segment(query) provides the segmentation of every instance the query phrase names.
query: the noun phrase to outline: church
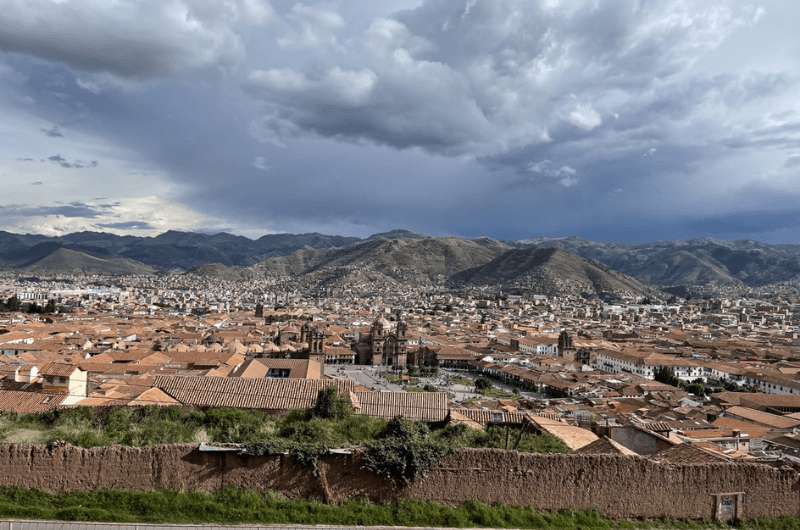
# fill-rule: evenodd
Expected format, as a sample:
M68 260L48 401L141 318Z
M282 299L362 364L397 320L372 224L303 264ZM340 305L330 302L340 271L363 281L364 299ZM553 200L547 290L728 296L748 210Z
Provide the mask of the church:
M358 364L391 366L395 368L404 369L407 363L407 342L406 333L407 325L398 314L394 329L391 322L382 317L377 318L370 327L369 333L360 335L358 340L354 346L358 359Z

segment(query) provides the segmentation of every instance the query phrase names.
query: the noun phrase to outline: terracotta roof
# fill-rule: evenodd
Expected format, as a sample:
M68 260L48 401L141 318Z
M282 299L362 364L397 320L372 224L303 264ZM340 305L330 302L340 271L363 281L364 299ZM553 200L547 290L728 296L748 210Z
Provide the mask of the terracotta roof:
M732 416L749 421L777 429L791 429L800 425L800 420L777 415L745 407L737 406L733 406L725 411L725 415Z
M261 359L254 359L247 361L231 374L234 377L249 378L261 378L270 377L270 370L289 370L288 378L293 379L319 379L322 374L322 370L321 363L314 359L291 359L269 358L263 358Z
M52 394L36 392L5 390L0 390L0 411L17 413L21 414L40 413L47 412L59 407L68 396L63 394Z
M129 406L170 406L179 404L179 402L159 388L149 388L128 403Z
M356 354L352 349L348 348L333 346L327 346L324 351L325 356L338 357L345 357L347 358L352 357Z
M336 387L339 393L348 394L352 389L352 382L339 380L285 379L250 379L219 377L155 376L153 386L163 390L181 403L199 406L225 407L279 410L307 409L313 407L320 390L332 386Z
M481 357L481 354L467 350L463 348L450 346L438 346L437 357L438 359L457 360L473 360Z
M414 420L431 422L446 420L448 413L448 401L446 392L354 392L354 404L357 414L387 418L402 417Z
M667 462L675 464L698 464L727 462L731 460L724 455L702 447L698 447L697 444L679 444L661 451L653 456L654 459L662 462Z
M771 428L751 422L729 417L722 417L716 419L713 424L718 429L726 430L732 433L734 430L738 430L747 435L752 439L761 439L766 437L772 430Z
M635 455L638 454L615 441L605 436L577 450L576 453L583 454L612 454Z
M559 421L555 421L545 417L532 415L528 417L532 423L541 430L559 439L573 451L577 450L597 440L598 436L591 431Z
M78 367L71 364L55 362L51 362L41 368L40 374L44 376L59 377L69 377Z
M79 367L83 370L95 374L119 375L130 374L140 374L161 371L161 367L154 365L143 365L128 363L96 363L89 360L80 363Z
M467 408L458 408L451 411L459 414L482 425L497 424L518 424L522 423L524 417L524 413L514 412L510 412L499 410L490 410Z

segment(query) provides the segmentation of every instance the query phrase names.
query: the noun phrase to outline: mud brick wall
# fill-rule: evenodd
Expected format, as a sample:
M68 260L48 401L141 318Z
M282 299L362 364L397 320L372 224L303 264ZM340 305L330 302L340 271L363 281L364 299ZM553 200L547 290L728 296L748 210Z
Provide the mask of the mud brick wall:
M321 461L317 475L288 456L249 457L227 452L200 452L195 445L168 445L145 448L111 447L84 449L70 446L56 447L8 444L0 446L0 486L15 486L59 492L103 489L216 491L227 486L280 492L290 498L320 498L334 502L354 498L369 498L377 502L403 498L455 504L470 500L532 507L543 510L594 509L609 516L630 518L657 517L712 519L716 508L714 494L743 493L740 515L745 518L772 516L800 516L800 475L793 471L755 464L661 465L640 457L601 455L535 455L496 450L461 450L447 457L428 476L406 488L398 488L362 468L358 456L330 455Z
M463 450L451 456L426 478L412 485L404 495L409 498L434 500L453 504L469 499L533 507L544 510L593 509L612 517L662 517L700 519L713 519L715 509L714 494L744 492L741 517L748 518L774 516L800 516L800 476L796 472L758 464L662 465L640 457L605 455L536 455L493 450Z

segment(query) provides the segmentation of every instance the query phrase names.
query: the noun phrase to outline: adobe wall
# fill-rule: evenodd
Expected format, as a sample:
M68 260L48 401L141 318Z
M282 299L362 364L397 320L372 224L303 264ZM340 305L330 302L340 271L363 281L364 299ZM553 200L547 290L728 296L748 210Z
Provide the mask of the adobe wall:
M595 509L611 517L661 517L711 519L715 509L714 494L744 492L741 515L746 518L766 516L800 516L800 476L795 472L756 464L662 465L637 457L602 455L534 455L494 450L461 450L445 459L437 469L410 487L399 490L360 467L358 456L331 455L322 460L320 478L288 456L245 457L232 453L200 453L194 445L174 445L145 448L112 447L89 449L8 444L0 446L0 486L16 486L54 491L80 491L107 488L137 490L165 489L215 491L225 486L278 491L291 498L323 498L334 502L364 496L376 501L406 498L457 504L469 500L527 506L544 510Z
M756 464L700 464L675 466L656 463L641 457L606 455L536 455L493 450L463 450L452 456L426 478L413 485L403 496L452 503L475 499L488 503L501 502L507 504L529 506L544 510L593 509L612 517L656 517L712 519L715 509L714 494L744 492L741 517L800 516L800 475L794 471Z

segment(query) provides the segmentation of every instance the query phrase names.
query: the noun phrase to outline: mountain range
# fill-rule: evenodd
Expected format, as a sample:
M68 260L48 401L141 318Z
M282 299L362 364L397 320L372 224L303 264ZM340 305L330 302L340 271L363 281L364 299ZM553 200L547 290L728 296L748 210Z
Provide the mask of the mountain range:
M83 232L57 237L0 232L0 267L26 273L44 275L78 272L105 274L142 274L170 271L233 279L273 276L301 278L310 285L336 287L356 284L490 286L533 290L545 293L571 292L644 294L655 288L669 290L693 288L734 289L800 282L800 245L774 245L750 241L724 241L707 239L639 244L604 243L575 238L502 241L487 238L431 237L403 230L395 230L363 238L309 234L274 234L255 239L224 233L212 234L170 231L155 237L118 236L110 233Z

